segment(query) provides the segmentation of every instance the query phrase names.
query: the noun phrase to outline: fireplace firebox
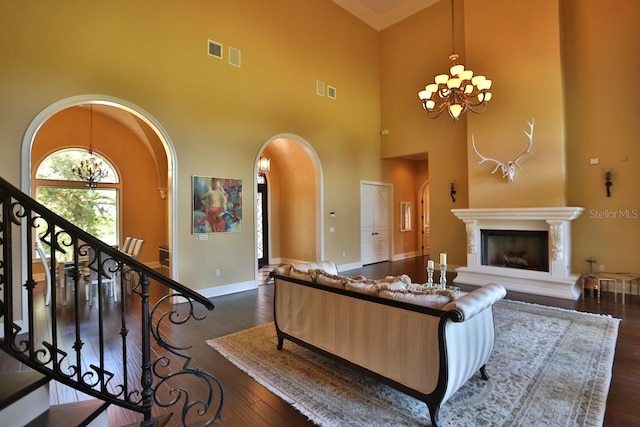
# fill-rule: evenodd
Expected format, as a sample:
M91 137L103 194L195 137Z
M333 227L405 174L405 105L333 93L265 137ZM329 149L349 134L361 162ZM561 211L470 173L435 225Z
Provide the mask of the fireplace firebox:
M483 229L481 232L481 265L523 269L528 270L549 272L548 231L510 230L503 230Z

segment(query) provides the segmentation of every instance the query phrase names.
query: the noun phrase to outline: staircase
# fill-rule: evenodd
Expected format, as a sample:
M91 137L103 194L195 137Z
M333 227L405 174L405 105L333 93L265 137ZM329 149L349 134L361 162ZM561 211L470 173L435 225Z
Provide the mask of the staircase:
M24 426L28 427L57 426L63 427L76 426L107 427L108 423L106 410L109 404L96 399L49 407L49 379L44 375L34 371L26 371L24 372L8 372L0 373L0 418L5 426Z
M220 420L224 396L222 384L210 374L191 365L188 323L204 319L203 311L213 310L213 304L201 295L146 266L123 252L111 247L65 220L0 178L0 349L16 362L0 364L0 425L5 426L109 426L107 408L114 405L139 414L142 420L126 427L210 425ZM50 406L49 387L69 387L82 396L76 402ZM50 262L43 262L47 280L35 281L33 268L39 244L49 255ZM98 291L90 302L81 294L88 269L92 274L91 286L97 286ZM107 290L120 293L121 299L108 294ZM45 292L49 295L46 307L43 296ZM13 366L18 373L4 366ZM57 259L66 260L61 266Z

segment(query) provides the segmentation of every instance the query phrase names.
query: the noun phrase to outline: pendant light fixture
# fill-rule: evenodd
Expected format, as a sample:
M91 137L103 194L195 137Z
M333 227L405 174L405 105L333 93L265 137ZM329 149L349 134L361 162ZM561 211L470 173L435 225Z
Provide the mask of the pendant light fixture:
M435 77L435 82L427 85L424 90L421 90L418 94L423 106L430 118L437 118L446 110L455 123L461 115L468 111L475 113L480 113L484 111L492 96L490 89L493 82L482 75L474 75L472 70L465 69L464 65L458 63L459 55L455 53L454 0L451 0L452 51L449 57L451 66L448 74L440 74Z
M90 122L89 145L87 157L80 161L79 166L73 167L72 172L82 181L84 181L86 186L91 190L95 189L97 187L97 183L102 179L108 176L108 171L103 169L102 168L102 162L93 153L93 146L92 142L93 132L93 111L92 104L90 104Z

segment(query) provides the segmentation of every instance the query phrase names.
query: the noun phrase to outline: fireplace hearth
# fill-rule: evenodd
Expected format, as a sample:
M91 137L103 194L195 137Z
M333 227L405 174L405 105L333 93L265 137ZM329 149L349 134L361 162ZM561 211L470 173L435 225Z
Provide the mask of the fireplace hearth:
M481 286L493 282L501 283L508 290L569 299L578 299L581 291L578 285L579 275L571 273L571 233L570 222L582 214L583 208L577 207L547 207L543 208L455 209L451 212L464 222L467 235L467 265L456 268L457 276L453 283Z

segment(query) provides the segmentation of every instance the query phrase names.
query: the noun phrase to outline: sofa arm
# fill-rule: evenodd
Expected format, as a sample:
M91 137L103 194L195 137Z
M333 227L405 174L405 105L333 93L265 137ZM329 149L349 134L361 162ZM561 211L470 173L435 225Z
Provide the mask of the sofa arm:
M490 283L472 291L449 303L442 308L443 311L454 311L458 313L460 317L455 321L464 321L469 319L481 312L506 296L506 290L502 285L495 283Z

